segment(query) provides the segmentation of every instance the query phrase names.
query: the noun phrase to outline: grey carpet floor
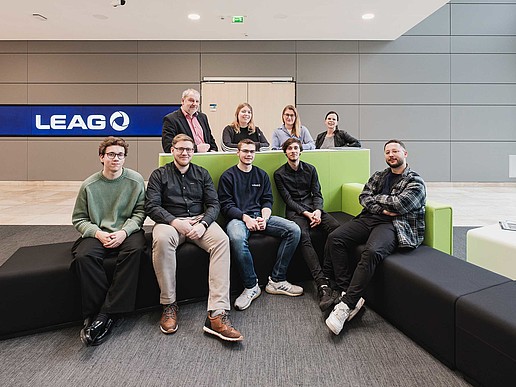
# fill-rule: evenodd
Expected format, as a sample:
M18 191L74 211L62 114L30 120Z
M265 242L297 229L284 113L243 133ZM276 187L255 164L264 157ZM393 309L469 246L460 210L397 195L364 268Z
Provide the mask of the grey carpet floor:
M84 347L79 340L79 325L49 332L0 341L0 386L286 386L469 386L461 374L449 369L374 312L368 308L345 326L340 336L334 336L324 324L324 317L317 307L315 287L312 282L303 283L306 295L294 298L264 294L257 299L248 310L241 312L232 311L233 324L245 335L244 343L226 343L203 333L202 328L206 314L204 302L180 306L179 329L175 335L163 335L157 326L161 311L155 310L127 316L114 331L110 340L98 347ZM20 246L76 240L78 234L70 226L0 226L1 264ZM465 231L455 229L462 234L462 241L454 242L459 250L462 242L465 250ZM36 294L34 300L27 301L27 307L38 299Z
M302 297L293 298L263 294L244 312L231 312L234 325L246 336L242 343L226 343L201 332L206 313L203 302L181 306L179 313L179 329L175 335L163 335L158 328L159 310L129 316L114 330L111 338L99 347L83 347L79 340L79 327L72 327L0 342L0 385L5 386L262 386L468 386L459 373L450 370L371 310L367 309L346 325L340 336L334 336L325 325L323 316L317 307L315 287L310 282L304 284L306 293Z

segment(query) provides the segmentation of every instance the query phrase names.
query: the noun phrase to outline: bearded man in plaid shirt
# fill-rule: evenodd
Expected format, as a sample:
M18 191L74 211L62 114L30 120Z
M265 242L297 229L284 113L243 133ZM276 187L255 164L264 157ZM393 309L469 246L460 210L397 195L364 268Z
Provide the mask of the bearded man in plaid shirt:
M390 139L384 146L385 160L389 167L382 171L375 172L368 181L359 197L360 204L364 207L361 213L351 221L342 225L329 234L325 249L325 258L331 261L334 273L324 273L335 278L335 285L341 296L325 323L334 334L338 335L342 329L345 322L354 317L364 303L362 296L377 266L397 248L416 248L423 242L425 227L424 219L425 215L426 189L423 179L415 172L410 169L406 161L408 153L402 141ZM354 271L350 259L354 248L361 244L366 244Z

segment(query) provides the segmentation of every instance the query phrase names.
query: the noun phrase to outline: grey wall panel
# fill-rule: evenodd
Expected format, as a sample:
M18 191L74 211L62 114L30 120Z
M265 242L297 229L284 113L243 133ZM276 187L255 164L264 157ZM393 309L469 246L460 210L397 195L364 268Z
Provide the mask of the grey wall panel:
M27 82L27 73L28 63L26 54L14 54L0 54L0 83L10 83Z
M203 53L279 53L294 53L296 50L296 43L293 41L252 41L243 40L239 41L202 41L200 51Z
M452 53L483 53L487 54L494 53L516 53L516 37L512 36L452 36L451 41Z
M138 161L138 171L143 177L147 181L151 173L158 167L159 155L160 152L163 152L161 142L161 138L138 138L138 155L137 153Z
M296 72L296 56L293 54L244 54L202 54L201 59L201 79L205 76L295 76Z
M360 86L351 84L323 84L325 85L317 84L299 84L298 82L296 89L296 99L298 104L357 104L359 97L358 91Z
M3 53L27 53L27 49L28 43L27 41L7 41L3 40L5 41L0 41L0 52Z
M27 141L26 136L22 138L3 138L0 142L0 163L3 167L0 170L0 180L11 180L20 181L27 180L27 168L28 164L27 155ZM16 163L12 161L16 159Z
M360 56L360 82L365 83L447 83L450 79L450 69L449 56L441 54L365 54Z
M61 41L28 41L28 50L32 53L77 53L81 54L86 53L131 53L136 52L138 43L135 41L74 41L65 40Z
M451 84L451 90L452 104L481 105L516 105L516 85L488 84Z
M184 82L193 83L199 80L200 72L200 58L199 54L142 54L138 56L138 81L145 83L154 83Z
M300 83L356 83L359 79L359 64L358 55L354 54L298 54L297 59L297 81Z
M368 53L408 53L412 54L421 53L450 53L450 40L448 36L403 36L393 41L359 41L359 50L361 54Z
M100 170L101 166L98 155L98 146L101 139L79 138L75 139L65 138L53 138L51 139L31 139L28 143L28 180L45 180L82 181L96 171Z
M409 105L393 106L360 106L360 123L362 140L380 140L388 138L397 138L405 140L423 141L450 140L450 108L447 106L413 106Z
M516 141L516 106L453 106L451 109L452 128L451 135L452 140L459 141L464 140L491 141Z
M29 82L34 83L91 83L95 82L116 83L137 83L137 54L29 54L28 66Z
M358 53L358 41L296 41L296 52L299 53Z
M450 181L450 162L451 158L450 151L450 144L447 142L435 142L403 141L407 148L408 154L407 161L411 168L421 175L426 182L435 181ZM391 138L380 141L362 141L363 147L371 149L371 172L378 170L384 170L387 166L383 154L383 147L385 142Z
M413 35L450 35L450 5L446 4L438 10L428 17L404 34L404 36Z
M0 84L0 104L26 104L28 99L27 94L27 85L23 84Z
M516 83L516 54L451 54L451 67L452 71L451 80L452 83Z
M330 111L334 111L338 113L339 117L339 128L345 130L356 138L360 139L359 126L359 109L358 105L323 105L297 105L302 124L306 126L315 140L317 134L326 131L324 120L326 114Z
M368 84L360 84L360 104L422 104L426 105L435 104L450 104L450 86L445 84Z
M452 161L451 159L452 172L451 181L467 181L490 182L516 181L516 179L509 179L509 155L516 155L516 142L499 143L479 142L452 142Z
M138 86L135 84L28 84L28 102L31 104L135 104L138 102L137 97Z
M477 4L473 5L467 4L453 4L451 10L451 31L453 35L516 35L516 4Z
M200 91L200 83L171 84L146 84L140 83L138 86L138 104L181 104L181 96L183 91L189 88L193 88Z
M200 50L200 41L138 41L138 52L141 53L198 53Z

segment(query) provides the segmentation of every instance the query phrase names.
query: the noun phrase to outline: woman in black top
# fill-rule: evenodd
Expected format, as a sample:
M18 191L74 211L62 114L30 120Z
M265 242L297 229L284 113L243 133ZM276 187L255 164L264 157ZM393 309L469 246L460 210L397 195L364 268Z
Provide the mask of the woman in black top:
M253 110L250 104L246 103L241 103L237 108L235 114L235 121L224 128L222 136L222 150L227 151L237 151L237 144L243 139L249 138L256 143L256 150L267 150L269 147L269 143L260 129L253 123Z
M327 149L335 147L361 147L361 143L347 132L343 130L338 130L338 123L339 117L337 113L333 111L331 111L326 114L325 119L325 125L327 129L326 131L319 134L318 135L315 142L316 146L316 149Z

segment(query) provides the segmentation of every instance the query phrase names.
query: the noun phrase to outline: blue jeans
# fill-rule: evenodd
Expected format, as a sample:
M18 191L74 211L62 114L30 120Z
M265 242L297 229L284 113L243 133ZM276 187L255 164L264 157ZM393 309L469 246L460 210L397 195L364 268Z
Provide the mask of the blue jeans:
M271 274L271 279L276 282L286 280L287 269L299 242L301 233L298 225L293 222L277 216L271 216L267 222L265 230L258 232L277 237L282 238L277 254L277 259ZM244 286L249 289L255 286L258 280L254 268L253 259L249 247L248 240L251 232L242 220L233 219L228 224L226 230L230 240L231 252L231 257L237 262Z

